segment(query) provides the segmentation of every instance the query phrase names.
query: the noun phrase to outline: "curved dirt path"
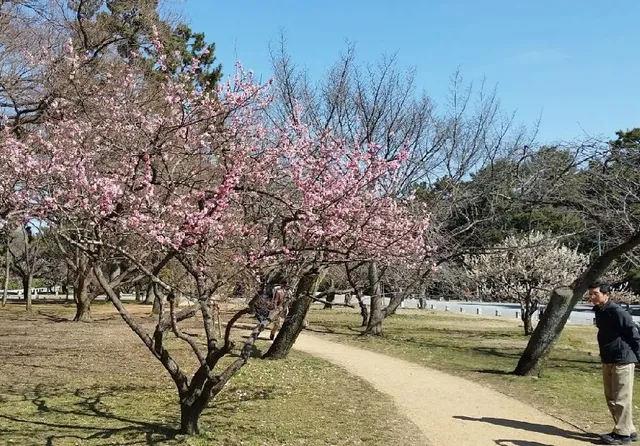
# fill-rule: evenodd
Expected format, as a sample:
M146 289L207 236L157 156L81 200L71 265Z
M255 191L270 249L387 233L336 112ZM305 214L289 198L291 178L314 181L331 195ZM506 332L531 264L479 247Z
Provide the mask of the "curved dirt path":
M392 397L402 413L418 426L431 446L563 446L597 444L597 437L583 432L510 397L473 382L388 356L330 341L319 336L301 333L293 348L320 357L342 367L372 384L376 389Z

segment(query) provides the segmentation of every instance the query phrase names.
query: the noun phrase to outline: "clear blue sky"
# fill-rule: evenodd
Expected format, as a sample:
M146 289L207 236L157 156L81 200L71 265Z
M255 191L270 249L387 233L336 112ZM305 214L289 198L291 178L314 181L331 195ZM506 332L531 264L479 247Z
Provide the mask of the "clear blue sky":
M465 80L479 80L485 75L490 86L496 85L505 110L516 111L521 122L530 123L543 114L539 142L570 139L585 133L613 138L615 130L640 126L640 60L638 56L640 41L640 0L617 0L613 2L598 0L484 0L393 0L327 0L319 2L299 0L243 1L185 0L178 4L195 30L204 32L217 46L216 54L227 75L232 71L236 58L265 79L270 76L268 45L278 41L280 30L284 31L290 52L297 63L307 68L313 77L321 76L345 48L347 41L355 43L359 62L373 62L383 54L397 52L401 66L416 67L418 83L437 103L444 102L450 76L459 67Z

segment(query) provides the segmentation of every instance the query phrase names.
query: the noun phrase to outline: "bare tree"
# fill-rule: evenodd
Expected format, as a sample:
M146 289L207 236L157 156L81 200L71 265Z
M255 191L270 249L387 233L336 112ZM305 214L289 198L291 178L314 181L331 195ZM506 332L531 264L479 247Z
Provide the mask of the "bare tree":
M306 123L319 133L328 131L357 145L376 143L383 145L390 160L405 154L410 160L398 175L396 187L404 194L409 194L420 184L429 194L420 198L433 216L430 242L437 246L436 262L446 262L463 254L461 239L474 231L477 221L473 212L466 212L479 196L464 185L470 174L499 157L513 154L517 148L530 142L536 136L514 126L514 117L503 114L495 91L486 92L484 83L477 89L465 84L459 73L454 73L447 105L439 112L430 98L417 90L414 70L399 68L395 56L383 57L376 63L363 66L358 64L354 46L348 46L345 52L318 83L314 84L287 53L285 40L282 36L279 44L271 53L276 83L276 98L271 115L274 122ZM405 297L419 292L423 279L431 269L432 258L425 263L408 282L401 292L395 293L387 307L383 307L381 295L373 292L366 333L381 333L382 320L395 312ZM371 277L381 281L391 265L370 265ZM453 220L453 214L458 219L454 226L444 224ZM379 290L378 284L370 283L370 290Z
M26 300L26 311L32 312L32 288L33 280L44 268L45 263L42 257L42 244L41 235L34 234L35 228L25 223L21 229L13 233L8 246L12 259L11 263L13 271L20 277L22 284L24 297Z

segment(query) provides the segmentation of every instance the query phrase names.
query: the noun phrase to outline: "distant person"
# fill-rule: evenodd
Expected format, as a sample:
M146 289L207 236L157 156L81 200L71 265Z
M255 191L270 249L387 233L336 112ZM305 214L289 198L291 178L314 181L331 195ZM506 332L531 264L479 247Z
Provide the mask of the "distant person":
M640 361L640 334L637 327L630 314L610 299L611 286L604 284L594 284L589 287L589 301L596 306L594 308L598 330L597 337L602 365L604 390L606 402L615 424L613 431L601 437L605 444L615 445L622 444L629 444L637 439L637 434L632 417L632 400L635 363Z
M282 324L286 316L287 312L287 307L285 301L286 291L284 287L278 286L273 289L272 294L273 295L272 302L272 309L280 308L280 311L275 318L275 320L273 320L272 327L270 334L270 340L274 340L276 335Z
M287 295L286 282L281 277L277 276L268 280L264 280L256 295L249 304L249 306L255 315L258 322L263 323L266 325L272 324L270 335L270 339L273 340L283 321L286 316L287 310L286 293ZM275 310L279 310L277 314L270 320L270 315Z

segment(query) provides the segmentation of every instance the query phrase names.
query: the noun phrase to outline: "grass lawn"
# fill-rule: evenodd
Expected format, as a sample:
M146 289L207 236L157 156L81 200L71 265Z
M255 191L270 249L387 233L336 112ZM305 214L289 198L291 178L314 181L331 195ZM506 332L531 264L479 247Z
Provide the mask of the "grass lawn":
M306 355L294 353L285 361L251 360L229 384L204 414L201 423L207 434L188 438L176 436L174 430L179 424L179 409L173 383L162 368L108 304L93 307L95 321L90 324L67 322L74 314L71 306L36 304L31 318L25 314L22 305L12 305L0 310L0 445L226 445L260 446L293 445L423 445L418 429L397 413L391 400L375 391L364 382L323 361ZM187 369L195 367L191 353L175 339L169 345ZM130 309L141 320L150 324L149 307L131 305ZM198 326L194 323L187 331L195 334ZM269 341L261 341L258 347L264 349Z
M487 385L588 431L603 432L611 428L610 416L604 400L595 326L567 326L558 345L552 353L541 378L519 377L507 374L513 370L528 339L523 334L522 324L518 320L494 317L481 317L461 314L422 310L404 310L384 321L384 338L359 337L360 315L349 309L335 309L329 310L313 309L309 317L311 330L329 334L334 340L397 357L464 377ZM640 386L636 386L634 402L640 402ZM640 413L637 409L635 417Z

